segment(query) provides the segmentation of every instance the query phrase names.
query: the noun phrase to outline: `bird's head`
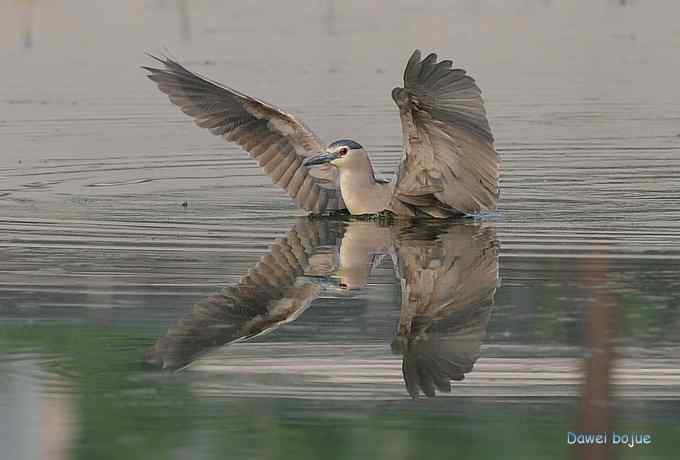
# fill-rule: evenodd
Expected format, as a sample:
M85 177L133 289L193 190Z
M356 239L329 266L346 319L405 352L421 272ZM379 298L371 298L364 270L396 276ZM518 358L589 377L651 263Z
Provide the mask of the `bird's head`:
M349 139L341 139L330 144L324 151L317 155L308 158L303 164L306 166L311 166L329 163L337 167L340 167L349 163L353 160L366 157L366 153L361 145L354 141Z

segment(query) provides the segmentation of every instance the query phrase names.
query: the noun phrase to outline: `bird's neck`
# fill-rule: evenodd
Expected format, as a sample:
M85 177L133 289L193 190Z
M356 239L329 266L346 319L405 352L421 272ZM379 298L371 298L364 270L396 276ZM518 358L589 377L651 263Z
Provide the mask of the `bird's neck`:
M365 286L371 273L381 259L381 255L385 254L391 246L391 228L380 226L370 221L353 221L346 229L341 242L339 253L339 269L338 274L342 283L351 289L357 289Z
M339 170L340 188L343 199L347 208L351 213L356 215L363 214L376 214L386 209L391 196L391 185L376 182L374 171L372 165L368 156L358 156L350 163L346 164Z

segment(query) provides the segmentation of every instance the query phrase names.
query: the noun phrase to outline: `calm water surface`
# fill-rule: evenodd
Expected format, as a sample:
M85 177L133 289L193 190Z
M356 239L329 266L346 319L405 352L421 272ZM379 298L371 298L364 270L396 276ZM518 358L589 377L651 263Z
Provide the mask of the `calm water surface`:
M673 0L483 1L305 2L262 3L176 0L59 2L7 0L0 3L0 440L3 459L62 458L581 458L677 458L680 454L680 130L680 5ZM413 47L436 51L470 72L482 87L502 162L502 193L498 213L480 220L416 230L374 222L306 219L243 152L198 129L144 78L145 53L165 47L194 70L297 113L326 141L350 136L366 146L380 170L389 176L399 158L401 139L398 114L389 96ZM650 433L652 445L581 451L567 444L567 431ZM448 394L442 376L454 377Z

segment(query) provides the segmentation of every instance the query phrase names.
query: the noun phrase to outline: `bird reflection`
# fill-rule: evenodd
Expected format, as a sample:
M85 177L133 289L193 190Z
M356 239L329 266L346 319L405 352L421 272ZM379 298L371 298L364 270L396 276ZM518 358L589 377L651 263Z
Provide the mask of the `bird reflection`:
M391 257L396 275L402 288L400 318L391 347L394 353L403 355L402 369L407 391L415 399L421 392L430 397L439 392L451 392L451 380L462 380L479 357L481 344L486 332L498 280L497 245L494 226L467 222L427 222L387 223L379 221L305 217L298 219L286 236L275 241L266 255L235 285L194 305L190 313L178 322L146 352L147 361L158 364L167 369L179 369L190 364L203 354L217 347L265 334L286 323L293 321L320 295L343 295L365 287L373 270L381 264L384 257Z

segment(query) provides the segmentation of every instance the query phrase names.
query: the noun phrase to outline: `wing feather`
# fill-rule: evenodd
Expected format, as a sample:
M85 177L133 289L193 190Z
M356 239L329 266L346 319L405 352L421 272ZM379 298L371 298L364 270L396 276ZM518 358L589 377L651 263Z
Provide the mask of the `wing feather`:
M208 351L222 345L251 338L269 332L283 324L294 320L314 301L321 291L321 286L313 279L320 276L330 276L337 265L337 246L342 235L338 226L340 221L313 219L301 217L286 236L275 241L269 251L237 284L224 288L221 292L195 304L188 315L178 321L146 353L147 361L160 364L166 369L177 369L187 365Z
M493 145L493 139L484 108L480 90L473 79L462 69L452 69L452 61L444 60L437 63L437 56L433 53L421 60L421 53L417 49L409 59L404 74L404 88L395 88L391 94L400 111L404 143L404 153L396 177L394 194L389 208L414 215L427 215L433 217L451 216L457 214L471 214L495 209L498 196L498 157Z
M395 264L402 286L402 303L398 335L393 342L393 349L403 354L402 368L407 390L412 397L417 397L421 390L428 396L434 396L435 388L447 392L451 391L450 380L463 380L466 373L471 371L480 354L481 342L485 335L498 282L498 246L495 228L464 224L427 225L420 222L410 227L395 228L393 233Z
M170 58L150 56L162 64L163 68L142 67L149 72L148 77L186 114L192 117L198 126L239 145L253 156L277 185L281 186L302 209L316 213L346 209L340 194L336 170L328 167L303 167L303 158L320 152L323 148L318 138L295 117L266 103L211 81L192 72ZM304 181L305 187L299 187Z

